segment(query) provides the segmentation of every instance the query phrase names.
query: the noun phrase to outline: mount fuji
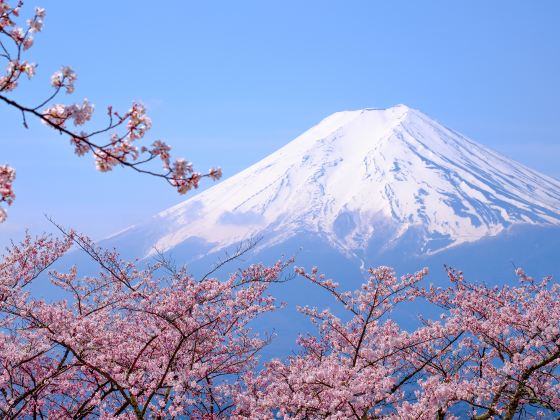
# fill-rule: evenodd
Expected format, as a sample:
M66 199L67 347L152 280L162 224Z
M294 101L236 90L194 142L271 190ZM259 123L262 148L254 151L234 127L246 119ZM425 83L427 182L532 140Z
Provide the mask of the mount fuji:
M325 249L362 266L378 263L427 258L453 254L458 249L472 249L469 244L494 242L501 249L511 241L513 233L522 232L533 246L560 239L560 181L532 170L446 127L420 112L402 104L388 109L367 109L335 113L264 159L215 186L108 239L110 243L126 249L134 248L135 256L151 257L156 251L177 253L185 262L206 259L252 237L261 237L255 252L275 249L287 254L304 246L308 251Z
M495 285L515 281L514 268L519 266L536 278L548 275L560 278L560 181L534 171L448 128L416 110L400 105L386 109L368 109L335 113L256 164L191 198L103 241L102 245L115 247L126 256L149 259L162 252L178 263L185 263L192 274L200 278L246 240L259 236L256 247L214 273L221 278L237 268L255 262L272 263L282 257L295 256L295 265L309 268L313 265L348 291L360 287L368 268L383 265L392 266L400 274L414 272L424 267L430 268L429 282L447 287L446 265L461 269L470 280ZM333 305L332 297L322 290L296 278L292 281L272 286L271 294L287 304L286 310L267 314L254 327L269 332L272 325L278 337L267 351L270 357L293 352L297 334L310 330L306 319L295 310L296 306L310 305L324 308ZM439 316L429 305L417 302L415 311L392 314L403 327L417 325L417 315Z

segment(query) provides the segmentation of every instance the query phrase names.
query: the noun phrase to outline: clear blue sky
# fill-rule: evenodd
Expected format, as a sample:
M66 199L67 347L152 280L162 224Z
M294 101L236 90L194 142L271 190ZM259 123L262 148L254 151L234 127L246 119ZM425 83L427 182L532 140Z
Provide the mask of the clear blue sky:
M133 98L145 102L154 124L150 139L163 138L175 147L175 153L192 161L202 170L219 164L227 177L269 154L326 116L339 110L391 106L402 102L424 112L456 130L542 172L560 178L560 108L560 1L274 1L113 1L27 0L28 12L37 4L47 9L44 32L39 35L29 57L39 65L37 78L20 92L22 100L38 99L47 92L50 74L64 63L73 66L79 75L74 101L87 96L102 114L107 103L124 110ZM44 213L99 238L141 220L183 199L160 181L119 170L105 175L94 171L91 158L75 158L66 139L35 123L26 131L16 111L0 104L0 160L17 168L16 202L10 209L10 221L0 226L0 245L21 235L26 226L35 232L45 229Z

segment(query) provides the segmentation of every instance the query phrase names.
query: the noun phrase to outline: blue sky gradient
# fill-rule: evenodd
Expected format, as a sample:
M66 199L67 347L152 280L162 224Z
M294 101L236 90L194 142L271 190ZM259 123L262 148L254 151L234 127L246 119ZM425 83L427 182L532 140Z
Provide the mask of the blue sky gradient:
M560 1L491 1L450 2L446 1L210 1L206 2L170 1L161 4L144 1L111 1L27 0L27 13L36 5L47 8L44 32L36 36L36 46L29 52L29 60L39 63L38 74L32 83L24 83L17 96L24 102L37 101L49 92L49 76L63 64L71 65L78 74L76 94L65 99L79 101L86 96L102 115L107 104L126 110L132 99L145 102L154 125L148 140L162 138L174 146L175 154L193 161L200 171L219 164L227 177L268 155L334 111L371 107L385 107L403 103L420 110L460 132L546 174L560 178L560 137L558 133L560 84ZM185 199L160 181L120 169L108 174L96 173L91 157L76 158L66 139L34 122L26 131L17 112L0 103L0 163L9 163L17 169L16 201L9 211L9 222L0 225L0 245L21 236L26 226L36 233L49 228L43 213L99 239Z

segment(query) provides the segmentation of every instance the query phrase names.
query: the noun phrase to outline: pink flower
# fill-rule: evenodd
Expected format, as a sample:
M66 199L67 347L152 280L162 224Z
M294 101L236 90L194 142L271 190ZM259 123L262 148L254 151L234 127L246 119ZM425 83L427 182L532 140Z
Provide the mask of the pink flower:
M14 169L6 165L0 165L0 203L6 203L8 206L12 204L15 197L12 185L15 179L16 174ZM6 210L0 207L0 223L2 223L6 220L7 216Z
M51 77L51 85L58 89L64 87L66 88L66 93L70 94L74 92L74 84L77 78L76 74L70 67L66 66L61 69L61 70L54 73Z
M78 133L68 126L69 119L75 127L84 125L91 120L95 107L85 98L82 103L67 104L53 103L57 95L63 90L68 94L74 93L77 76L70 66L65 66L51 76L51 86L56 90L39 105L21 103L16 98L6 98L5 103L16 108L22 113L24 126L27 126L28 118L39 117L43 123L69 138L76 154L82 156L90 151L94 153L97 169L106 172L118 165L149 175L159 177L182 193L197 188L202 177L208 177L215 180L221 177L221 170L212 168L209 173L201 174L194 171L191 164L182 159L178 159L171 165L170 147L161 140L155 141L151 147L136 145L151 129L152 123L143 105L133 102L131 109L123 115L113 110L112 106L108 106L107 123L88 132L82 131ZM27 25L18 25L19 14L23 1L17 1L15 6L11 6L6 0L0 0L0 37L4 37L2 50L6 65L5 73L0 76L0 91L4 94L12 92L18 87L20 78L25 75L30 79L35 76L36 65L22 59L23 52L30 49L34 42L32 35L42 31L45 9L36 7L34 16L26 21ZM151 161L157 157L161 160L164 169L158 172L149 166ZM13 194L5 188L3 202L13 201ZM6 213L2 210L1 221L5 221ZM38 108L43 108L43 112L38 112Z

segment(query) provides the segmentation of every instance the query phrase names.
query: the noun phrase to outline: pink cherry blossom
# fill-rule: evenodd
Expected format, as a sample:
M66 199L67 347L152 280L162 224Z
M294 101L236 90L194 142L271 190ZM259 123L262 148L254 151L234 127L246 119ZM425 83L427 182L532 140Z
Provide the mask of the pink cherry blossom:
M275 418L373 418L402 419L515 418L529 413L548 418L560 411L560 286L548 278L537 282L518 269L519 285L492 287L467 282L461 273L449 270L450 288L422 287L427 271L399 277L388 266L369 270L370 278L356 291L341 291L337 283L313 270L295 269L302 278L327 291L348 315L338 316L328 309L299 308L317 326L317 334L299 336L300 352L283 360L275 358L258 369L255 356L269 340L250 331L251 320L276 308L274 298L266 294L268 285L276 280L287 263L280 262L269 268L256 264L221 281L210 278L197 280L164 259L144 267L122 260L117 252L100 249L88 238L71 231L61 240L47 237L31 238L13 246L0 261L0 411L4 417L47 416L58 418L88 417L171 418L182 416L201 418ZM60 291L61 299L48 302L34 297L26 291L30 284L42 280L47 269L74 244L86 252L100 268L99 275L80 277L77 266L64 273L51 271L50 280ZM436 304L442 312L438 320L421 319L420 326L406 331L390 318L397 306L413 312L418 298Z
M257 353L269 340L251 331L248 324L256 317L275 308L275 301L267 292L268 285L277 280L285 264L280 262L271 267L255 265L233 274L223 282L212 277L197 281L184 270L162 261L144 268L122 260L116 252L100 249L87 237L69 231L63 240L42 237L35 239L27 237L24 242L13 247L0 263L0 413L5 417L47 416L54 418L116 418L141 418L185 416L199 418L223 417L231 413L235 386L241 375L255 368ZM80 277L76 266L66 273L51 272L50 280L59 289L61 300L51 302L34 298L25 291L31 282L45 281L38 276L70 248L73 243L84 249L99 266L100 272L97 276Z
M0 165L0 204L5 203L10 206L15 198L15 196L12 185L15 179L15 170L7 165ZM0 206L0 223L6 219L6 211Z
M74 92L74 84L77 79L76 73L68 66L64 66L60 71L56 71L51 77L51 86L57 89L65 88L67 94L70 94Z
M519 286L491 287L466 282L461 273L448 270L452 286L445 289L419 287L426 271L398 279L390 269L383 267L370 271L371 277L360 290L352 293L339 291L336 283L318 276L315 267L309 273L298 267L297 273L332 294L349 316L346 321L336 316L329 310L310 308L301 309L318 328L318 336L300 336L301 352L284 360L272 360L259 372L249 372L244 376L245 384L236 396L236 414L242 417L270 418L277 414L285 418L353 418L440 419L466 418L483 419L499 418L510 419L532 412L548 418L556 415L560 408L560 286L548 278L538 282L518 270ZM421 327L411 331L404 331L387 316L398 305L408 305L420 297L442 308L441 320L422 320Z
M204 174L194 171L191 164L181 159L177 159L171 164L171 147L161 140L154 142L152 147L141 146L137 145L147 134L153 125L142 103L133 103L130 109L124 113L115 112L110 105L107 109L107 123L99 127L89 127L76 132L75 127L87 125L91 121L95 106L85 99L80 103L68 104L52 103L62 90L71 95L75 90L77 74L70 66L65 66L51 75L51 85L54 89L53 93L38 105L25 104L11 97L10 93L17 89L23 74L30 80L35 76L37 65L22 59L34 42L33 35L42 32L45 9L36 8L33 16L22 23L19 18L22 0L11 6L6 0L1 0L0 5L0 39L3 53L0 57L5 63L5 72L0 77L0 101L18 110L27 128L27 117L37 118L47 126L68 137L78 156L92 155L97 169L103 172L107 172L118 166L126 167L140 173L161 178L182 194L198 187L201 179L207 177L217 181L221 176L221 169L215 168ZM160 159L162 169L158 170L153 164ZM1 209L0 222L4 221L6 217L5 211Z

